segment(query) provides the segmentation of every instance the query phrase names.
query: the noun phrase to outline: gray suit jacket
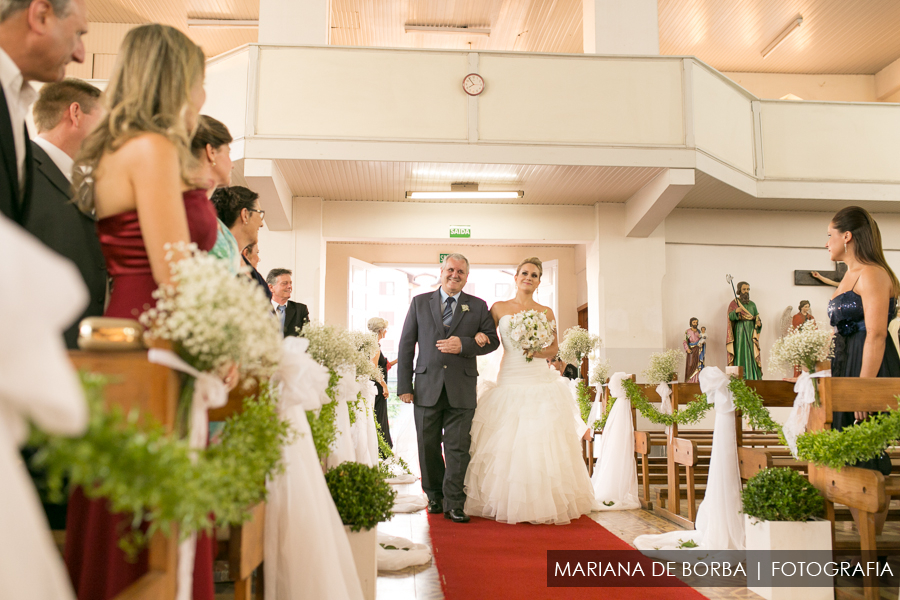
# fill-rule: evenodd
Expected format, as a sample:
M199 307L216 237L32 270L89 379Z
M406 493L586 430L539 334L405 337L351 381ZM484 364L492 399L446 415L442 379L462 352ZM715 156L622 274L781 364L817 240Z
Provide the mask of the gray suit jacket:
M461 292L449 331L445 334L442 318L440 289L430 294L423 294L413 298L401 335L398 358L398 394L415 393L415 405L428 407L433 406L438 402L442 389L446 386L449 403L455 408L476 408L477 356L487 354L498 348L499 341L495 324L487 306L483 300ZM440 352L436 347L436 342L453 336L460 337L462 347L461 354L448 354ZM473 338L480 332L486 334L490 341L483 347L479 347ZM413 359L418 343L418 359L413 370ZM413 371L415 371L415 390L413 386Z

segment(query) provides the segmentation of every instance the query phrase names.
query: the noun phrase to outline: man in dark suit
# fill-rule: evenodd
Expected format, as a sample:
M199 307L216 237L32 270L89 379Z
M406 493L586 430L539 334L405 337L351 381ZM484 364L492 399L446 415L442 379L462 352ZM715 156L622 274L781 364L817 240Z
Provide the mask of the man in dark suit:
M443 512L446 518L458 523L469 522L469 517L464 513L465 495L463 485L469 461L470 431L476 406L477 356L493 352L499 345L496 326L485 301L462 292L468 277L469 263L461 254L449 254L441 265L441 286L436 292L413 297L400 339L398 361L398 394L402 402L413 402L423 489L428 497L428 511L433 514ZM416 345L418 345L418 359L413 370ZM415 372L415 386L413 390L413 372Z
M101 91L88 83L74 78L44 85L33 110L38 136L31 142L35 168L32 200L25 214L23 226L46 245L77 265L90 293L90 303L84 312L65 333L66 345L71 349L77 348L78 324L84 317L103 315L107 284L107 275L93 217L81 212L71 201L71 181L74 158L84 140L100 120L104 112L99 101Z
M272 293L272 303L275 315L279 318L284 336L297 336L305 324L309 322L309 311L305 304L294 302L290 300L292 292L292 270L276 268L267 273L266 281Z
M263 289L270 301L272 300L272 292L267 283L266 279L258 272L257 267L260 261L259 246L258 242L252 242L241 251L241 254L244 264L249 270L251 278L255 280Z
M0 100L0 213L20 224L24 223L32 195L32 159L25 119L29 107L37 96L29 81L53 82L61 80L70 61L83 62L85 57L82 35L87 32L87 10L85 0L6 0L0 4Z

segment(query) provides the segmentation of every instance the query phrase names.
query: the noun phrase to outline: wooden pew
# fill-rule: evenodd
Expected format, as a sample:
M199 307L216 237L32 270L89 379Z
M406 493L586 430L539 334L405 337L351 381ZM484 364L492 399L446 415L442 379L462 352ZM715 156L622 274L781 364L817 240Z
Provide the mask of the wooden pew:
M157 422L171 432L174 428L177 403L180 390L180 380L178 374L168 368L148 363L146 351L112 352L96 352L70 351L70 358L77 369L100 374L110 377L104 396L107 406L120 406L126 413L133 409L138 409L143 418L149 418ZM148 549L148 572L137 581L116 596L114 600L174 600L176 592L177 552L178 536L176 527L172 524L172 534L168 537L159 531L151 538Z
M879 546L876 541L875 514L882 511L887 506L888 498L900 496L900 477L885 477L882 473L872 470L846 466L839 470L819 466L809 463L809 480L825 496L826 516L831 522L833 546L836 553L850 549L841 547L834 543L835 502L858 510L858 524L860 536L859 551L863 561L868 562L877 560ZM900 394L900 378L822 378L817 381L820 405L811 409L808 431L830 430L834 412L882 411L888 408L897 409L898 403L896 396ZM878 577L867 573L864 577L864 592L866 600L877 600L880 596ZM888 544L881 544L882 552L888 549Z

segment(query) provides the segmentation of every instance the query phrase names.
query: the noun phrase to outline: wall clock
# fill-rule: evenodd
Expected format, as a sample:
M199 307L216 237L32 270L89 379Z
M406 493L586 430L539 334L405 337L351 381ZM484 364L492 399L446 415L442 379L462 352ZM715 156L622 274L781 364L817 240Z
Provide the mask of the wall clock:
M483 78L479 75L475 73L471 73L466 75L463 81L463 88L466 93L471 96L478 96L483 92L485 85Z

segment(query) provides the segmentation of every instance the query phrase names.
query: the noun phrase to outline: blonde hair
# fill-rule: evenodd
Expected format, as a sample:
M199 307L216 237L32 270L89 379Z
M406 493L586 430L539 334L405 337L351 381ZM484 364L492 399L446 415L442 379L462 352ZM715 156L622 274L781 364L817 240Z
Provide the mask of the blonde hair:
M372 332L376 334L384 330L388 327L388 321L382 318L378 317L372 317L367 323L367 328Z
M94 206L92 173L105 154L115 152L130 139L145 133L157 133L163 135L174 144L178 153L182 180L192 186L189 174L195 162L190 147L193 131L188 131L184 119L189 104L192 87L204 77L205 58L201 49L184 34L173 27L157 24L149 24L133 28L123 40L105 96L107 114L84 142L75 164L73 185L76 191L75 203L84 211L92 211Z
M528 264L532 264L537 267L540 277L543 274L542 269L542 263L540 259L536 257L531 257L522 261L518 266L516 270L517 276L522 266Z

